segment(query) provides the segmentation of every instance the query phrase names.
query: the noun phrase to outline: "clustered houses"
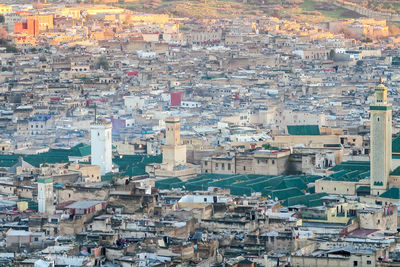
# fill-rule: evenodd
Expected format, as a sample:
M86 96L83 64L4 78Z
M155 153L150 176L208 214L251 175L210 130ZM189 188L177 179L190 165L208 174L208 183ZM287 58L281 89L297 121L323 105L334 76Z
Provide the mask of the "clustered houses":
M200 20L193 18L179 18L164 14L142 14L106 5L64 4L60 3L27 5L13 4L0 6L4 21L0 25L9 33L0 52L0 188L0 265L11 266L327 266L400 266L400 251L398 247L398 205L400 197L400 151L398 89L400 73L399 37L390 35L385 21L363 19L311 24L269 17Z

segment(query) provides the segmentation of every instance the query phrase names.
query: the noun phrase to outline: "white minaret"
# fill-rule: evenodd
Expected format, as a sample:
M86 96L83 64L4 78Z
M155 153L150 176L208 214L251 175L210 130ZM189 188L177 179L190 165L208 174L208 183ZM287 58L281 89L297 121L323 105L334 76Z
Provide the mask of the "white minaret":
M374 102L370 107L370 119L371 123L370 140L371 145L370 162L370 181L371 195L379 195L386 191L389 187L389 177L392 167L392 107L387 100L387 87L383 85L382 80L375 90L375 98Z
M103 121L99 122L98 121L91 123L91 165L97 165L101 167L101 176L112 171L112 123Z
M38 209L40 213L45 213L50 214L54 212L54 202L53 183L53 179L51 178L40 178L42 179L38 179Z

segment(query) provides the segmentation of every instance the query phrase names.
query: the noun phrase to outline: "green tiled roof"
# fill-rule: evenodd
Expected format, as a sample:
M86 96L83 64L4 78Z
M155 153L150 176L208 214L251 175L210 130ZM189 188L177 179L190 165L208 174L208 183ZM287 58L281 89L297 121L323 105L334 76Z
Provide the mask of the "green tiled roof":
M309 207L318 206L322 205L322 201L321 198L328 195L329 194L323 193L315 193L317 194L313 194L298 196L288 198L283 204L285 206L291 206L300 205L304 205Z
M279 189L283 189L290 188L294 187L300 189L300 190L304 190L308 187L307 186L303 179L297 177L295 178L287 178L282 181L277 187Z
M271 192L271 198L273 199L284 200L288 199L292 197L300 196L305 195L299 189L292 187L293 188L289 188L280 190L275 190Z
M38 211L38 203L32 200L27 199L23 199L20 201L27 202L28 202L28 209L29 209L33 210Z
M335 171L336 172L323 179L327 180L336 181L351 181L356 182L360 180L361 179L368 178L370 175L369 171L370 169L370 165L369 161L347 161L339 164L330 169L331 171Z
M233 186L231 187L230 188L230 193L233 195L240 195L245 196L243 195L249 196L254 192L252 188L243 186Z
M13 155L0 155L0 167L10 167L14 165L18 162L18 158L22 156L23 160L35 167L40 167L41 164L46 164L65 163L69 162L69 156L85 156L90 155L90 145L80 144L69 149L50 149L50 151L34 155L21 155L17 154Z
M69 149L52 149L47 152L34 155L0 155L0 167L7 168L14 166L20 157L25 161L35 167L39 167L43 164L68 163L70 156L76 156L81 157L90 155L91 151L90 145L83 144L79 144ZM122 175L126 175L131 177L146 174L145 170L145 166L151 163L162 163L162 155L151 156L143 155L134 155L132 156L126 156L113 158L113 163L119 166L120 171ZM103 179L111 179L108 176Z
M106 174L101 176L101 181L103 182L108 181L112 181L114 176L115 176L115 174L111 172L107 173Z
M359 192L370 192L370 186L361 186L357 188L356 191Z
M144 168L140 166L136 167L135 166L133 167L129 167L124 173L124 175L126 175L130 177L133 177L147 174L147 173Z
M259 192L264 196L269 196L274 199L285 200L288 198L305 195L302 191L307 189L307 184L321 178L320 176L306 175L292 175L288 176L280 175L266 175L250 174L246 175L212 174L201 174L184 182L175 177L162 180L156 181L155 186L160 189L182 188L189 191L206 190L210 187L218 187L228 189L232 195L245 195L250 196L252 193Z
M319 125L288 125L287 127L289 135L320 135Z
M155 187L159 188L160 189L171 189L170 186L172 184L178 183L182 182L182 180L176 177L171 177L173 178L170 178L159 180L155 182Z
M307 193L311 194L315 194L315 186L311 186L313 187L308 187L306 191L307 191Z
M361 173L360 171L356 170L354 171L341 171L333 174L323 179L325 180L338 181L357 182L362 179L369 177L369 172L365 172Z
M53 179L51 178L48 178L44 179L38 179L37 182L40 183L52 183L53 181Z
M124 175L131 177L142 175L146 174L145 169L146 165L153 163L161 163L162 161L162 156L160 155L153 156L143 155L125 155L121 157L117 157L113 158L113 163L118 166L119 166L119 171Z
M71 147L72 153L68 156L75 156L82 157L87 156L91 154L91 146L82 143L77 145L72 148Z
M394 187L392 188L391 188L385 192L380 195L380 197L385 198L396 199L400 199L400 188Z
M397 136L397 137L392 140L392 153L400 153L400 135Z
M391 172L391 175L395 175L400 176L400 166L398 167Z

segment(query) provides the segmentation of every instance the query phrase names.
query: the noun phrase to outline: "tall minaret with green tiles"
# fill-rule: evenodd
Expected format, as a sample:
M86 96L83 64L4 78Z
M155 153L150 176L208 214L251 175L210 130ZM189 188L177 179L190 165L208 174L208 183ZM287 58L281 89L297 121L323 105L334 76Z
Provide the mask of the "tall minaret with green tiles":
M370 162L370 181L371 195L379 195L386 191L389 187L389 177L392 167L392 105L387 102L387 88L380 79L380 84L375 89L375 97L374 102L370 107L370 141L371 145Z

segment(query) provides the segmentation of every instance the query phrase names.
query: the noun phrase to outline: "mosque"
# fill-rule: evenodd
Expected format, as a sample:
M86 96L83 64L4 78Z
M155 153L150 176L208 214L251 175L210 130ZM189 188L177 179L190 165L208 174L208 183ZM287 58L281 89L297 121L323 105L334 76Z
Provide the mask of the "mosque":
M388 102L387 93L387 88L380 80L380 84L375 88L374 95L374 100L370 107L370 162L345 162L341 165L346 167L337 173L326 178L316 181L315 190L318 193L338 194L347 195L359 195L360 192L367 192L368 195L377 197L396 194L400 193L400 165L397 161L397 155L400 138L396 138L392 140L392 105Z

